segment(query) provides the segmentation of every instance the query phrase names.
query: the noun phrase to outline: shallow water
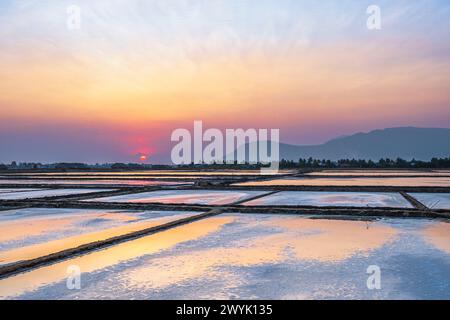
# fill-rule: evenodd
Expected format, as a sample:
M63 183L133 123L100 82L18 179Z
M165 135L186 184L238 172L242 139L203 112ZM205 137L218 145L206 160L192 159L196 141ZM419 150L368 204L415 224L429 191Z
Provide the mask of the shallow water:
M133 232L197 214L199 213L181 212L139 211L118 211L75 209L55 209L32 208L4 211L0 212L0 266L22 260L28 260L85 244Z
M256 206L291 205L318 206L343 206L366 207L381 207L404 208L412 208L411 204L398 193L374 193L352 192L311 192L289 191L284 191L272 195L247 202L243 205Z
M275 215L250 215L224 214L121 244L5 279L0 280L0 298L40 299L283 299L450 299L450 223L420 219L383 219L373 222L326 220L313 220L295 216ZM367 286L367 268L374 265L381 269L381 290L369 290ZM69 266L78 266L81 271L81 290L70 290L66 287Z
M78 180L56 179L51 179L47 180L43 179L0 179L0 185L11 184L18 185L31 184L54 185L131 185L129 186L138 185L143 185L147 186L158 185L169 185L190 184L190 182L180 181L161 181L137 180Z
M433 209L450 209L450 193L410 193L411 197L412 196L429 208Z
M240 183L234 184L238 186L425 186L429 186L450 187L450 178L441 177L411 178L408 177L404 178L365 178L327 178L303 178L277 179L262 181Z
M262 194L265 192L253 191L225 191L217 190L219 191L201 190L168 190L166 191L157 191L140 193L116 196L101 198L85 200L86 201L117 202L142 203L146 203L153 202L158 203L173 204L177 203L190 204L217 205L228 204L239 201Z
M369 176L410 176L408 175L415 176L441 176L450 175L450 172L440 171L433 171L427 170L429 171L401 170L323 170L325 171L320 171L308 173L304 174L307 176L309 175L320 176L350 176L354 175Z
M259 170L231 170L209 171L194 171L172 170L144 170L142 171L132 171L110 172L68 172L60 173L62 172L46 173L16 173L10 175L25 175L44 176L59 176L84 175L88 176L93 175L103 175L110 176L115 175L119 176L126 175L134 176L139 175L145 176L164 175L170 176L173 175L177 176L178 175L188 176L193 175L193 176L224 175L258 175L262 172ZM279 170L278 174L285 174L293 171L287 170ZM7 174L5 176L9 175L11 174Z
M58 196L82 194L86 194L90 193L106 191L112 191L112 189L47 189L49 190L20 191L16 192L4 193L0 193L0 200L15 200L31 198L37 198Z
M0 194L3 193L21 192L27 192L31 191L44 190L42 189L21 188L0 188Z

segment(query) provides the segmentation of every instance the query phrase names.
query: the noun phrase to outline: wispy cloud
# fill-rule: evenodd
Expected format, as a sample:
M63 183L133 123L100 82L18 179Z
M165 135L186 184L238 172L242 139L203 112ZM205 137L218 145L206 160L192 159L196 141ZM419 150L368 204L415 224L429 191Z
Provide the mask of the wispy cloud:
M1 122L63 123L96 125L112 135L115 127L127 127L126 135L133 136L132 129L163 122L165 130L183 121L202 119L218 126L233 123L237 126L278 126L290 133L289 140L300 139L291 128L302 126L322 137L347 133L365 126L369 129L400 123L439 125L448 119L450 71L450 44L446 40L450 35L450 3L442 0L411 1L363 0L324 1L306 0L107 0L41 0L37 1L2 1L0 7L0 98ZM372 32L366 28L366 7L374 3L382 8L382 30ZM78 5L82 13L81 29L76 30L66 28L68 5Z

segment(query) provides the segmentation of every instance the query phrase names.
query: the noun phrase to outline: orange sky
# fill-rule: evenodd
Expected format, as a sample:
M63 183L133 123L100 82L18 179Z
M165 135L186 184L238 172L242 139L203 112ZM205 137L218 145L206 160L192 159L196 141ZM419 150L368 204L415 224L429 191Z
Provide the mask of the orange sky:
M156 152L169 142L170 131L181 126L191 128L193 120L202 120L209 127L280 128L281 140L293 143L317 143L338 135L391 126L411 125L428 126L449 126L450 74L449 44L441 40L449 34L448 21L436 22L430 10L440 7L442 17L450 17L448 5L440 1L411 5L410 1L394 5L384 1L383 29L375 31L366 30L366 4L355 3L340 7L332 6L326 1L320 5L307 1L294 2L266 0L255 10L232 5L233 1L197 6L182 5L169 7L151 2L146 4L131 1L126 5L119 2L106 6L99 2L77 1L83 11L81 29L69 30L65 27L66 3L36 2L6 4L0 18L0 102L2 135L25 138L27 132L35 136L40 129L56 132L59 127L86 128L117 139L117 152L133 156L137 148ZM128 146L118 145L124 141L136 141Z

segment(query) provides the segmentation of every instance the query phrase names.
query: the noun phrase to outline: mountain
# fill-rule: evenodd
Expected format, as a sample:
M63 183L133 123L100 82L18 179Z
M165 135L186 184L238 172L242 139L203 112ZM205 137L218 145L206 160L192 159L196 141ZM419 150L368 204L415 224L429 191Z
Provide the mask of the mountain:
M362 159L378 161L382 158L412 160L413 158L417 160L429 161L432 157L441 158L450 157L450 129L446 128L428 128L406 127L398 127L372 131L367 133L358 133L333 139L323 144L317 145L295 145L280 143L280 159L283 159L296 161L300 158L306 159L310 157L317 159L335 160L346 159ZM237 159L238 152L245 148L245 160L249 162L249 143L241 146L234 151L234 159ZM169 160L160 163L171 163L170 154L166 156ZM270 155L270 142L268 148Z
M389 158L394 159L398 157L408 160L414 159L421 160L429 160L434 157L450 157L450 129L444 128L427 128L405 127L399 127L380 130L376 130L366 133L359 133L334 139L320 145L304 146L300 146L285 144L280 144L280 157L289 160L297 160L300 158L308 158L336 160L348 158L378 160L381 158Z

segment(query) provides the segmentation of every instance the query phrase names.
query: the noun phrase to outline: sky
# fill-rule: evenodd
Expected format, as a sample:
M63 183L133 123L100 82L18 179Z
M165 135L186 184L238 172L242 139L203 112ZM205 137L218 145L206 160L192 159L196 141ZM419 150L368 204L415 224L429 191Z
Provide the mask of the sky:
M20 1L0 0L0 162L23 161L50 162L62 161L105 162L136 162L141 154L148 155L149 162L159 162L172 148L170 134L177 128L192 129L194 120L202 120L205 128L231 128L280 129L281 142L297 144L317 144L339 136L396 126L450 127L450 2L446 0L339 0L86 0ZM381 10L381 30L367 29L367 7L377 5ZM73 29L71 10L73 6L80 9L80 23Z

